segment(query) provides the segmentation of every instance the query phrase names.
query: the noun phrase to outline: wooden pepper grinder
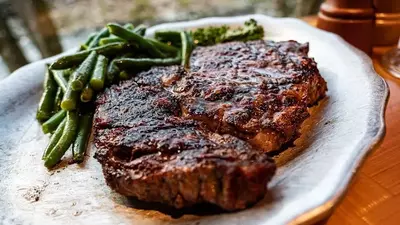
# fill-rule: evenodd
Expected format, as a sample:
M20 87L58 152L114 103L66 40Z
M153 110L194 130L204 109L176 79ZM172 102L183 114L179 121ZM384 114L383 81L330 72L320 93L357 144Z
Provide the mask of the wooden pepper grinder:
M383 46L394 45L398 42L400 35L400 0L374 0L375 14L375 19L374 42L374 46Z
M375 21L375 12L373 4L373 0L326 0L321 6L318 16L317 27L337 34L356 47L370 55L372 51ZM385 1L392 1L390 0L382 0Z

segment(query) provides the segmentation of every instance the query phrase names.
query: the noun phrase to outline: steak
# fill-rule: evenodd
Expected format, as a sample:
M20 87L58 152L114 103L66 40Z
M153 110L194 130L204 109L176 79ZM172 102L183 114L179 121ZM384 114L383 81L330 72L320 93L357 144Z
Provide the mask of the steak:
M253 41L248 43L236 42L196 48L191 55L190 70L186 71L181 66L155 67L136 75L131 79L112 86L99 95L96 101L94 141L97 148L95 156L101 164L107 184L118 193L151 202L160 202L178 208L190 206L199 203L211 203L229 211L242 209L256 202L264 196L267 190L267 184L275 173L276 167L268 152L280 149L285 144L292 142L298 137L301 124L309 115L307 107L314 104L326 94L326 83L320 75L313 59L307 57L308 45L302 45L294 41L277 42Z
M235 42L208 47L199 47L194 50L191 59L191 73L180 80L173 90L181 96L182 111L185 117L205 122L211 131L219 133L228 133L246 140L253 145L266 151L273 151L279 149L285 144L291 142L299 136L298 131L302 123L309 115L306 105L313 105L326 94L326 83L320 75L313 59L307 57L308 49L308 44L302 45L294 41L282 42L265 42L260 40L246 43Z

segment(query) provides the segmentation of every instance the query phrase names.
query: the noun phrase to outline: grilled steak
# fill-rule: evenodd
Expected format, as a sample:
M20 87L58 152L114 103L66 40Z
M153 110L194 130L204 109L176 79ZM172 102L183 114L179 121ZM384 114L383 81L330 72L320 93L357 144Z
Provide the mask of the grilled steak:
M136 197L140 200L163 203L180 208L203 202L215 204L226 210L242 209L263 197L266 191L267 183L275 173L275 163L268 157L267 152L279 149L284 144L292 141L298 137L301 124L308 116L307 106L313 105L325 95L326 83L320 75L313 60L307 57L308 47L293 41L285 42L274 42L254 41L245 43L235 42L208 47L195 48L191 58L191 71L186 71L179 66L161 67L154 67L147 71L138 74L131 79L112 86L98 97L95 120L95 144L98 149L95 156L103 166L103 172L109 186L123 195Z
M298 131L302 123L309 115L306 106L314 104L318 99L324 96L326 89L326 83L320 75L314 61L307 57L308 45L302 45L293 41L275 43L271 42L259 41L240 43L235 42L209 47L200 47L195 49L191 58L192 72L181 79L173 90L181 95L183 112L186 117L201 121L208 125L210 130L220 133L228 133L249 141L253 145L267 151L278 150L282 145L291 141L298 137Z
M171 93L156 86L139 86L132 80L109 89L98 100L95 142L98 149L96 156L102 165L106 180L109 185L120 193L127 196L135 196L141 200L163 202L179 208L201 202L208 202L216 204L227 210L233 210L242 208L262 197L266 190L266 184L271 178L275 170L275 166L272 161L265 153L253 150L251 146L239 139L229 135L220 135L202 129L196 121L181 117L178 101ZM161 68L155 68L153 72L161 72Z

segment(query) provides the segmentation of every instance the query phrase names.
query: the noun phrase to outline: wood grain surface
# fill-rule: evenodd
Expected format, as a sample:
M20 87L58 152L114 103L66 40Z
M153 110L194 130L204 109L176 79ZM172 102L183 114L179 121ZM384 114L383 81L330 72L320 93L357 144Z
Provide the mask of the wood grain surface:
M386 117L386 134L380 146L366 160L354 179L348 191L342 201L334 211L331 217L321 223L329 225L392 225L400 224L400 126L400 80L393 77L383 69L380 61L382 54L390 48L375 48L373 56L374 67L378 74L382 76L388 84L390 89L390 95L385 115ZM303 19L311 25L316 25L316 17L308 17Z

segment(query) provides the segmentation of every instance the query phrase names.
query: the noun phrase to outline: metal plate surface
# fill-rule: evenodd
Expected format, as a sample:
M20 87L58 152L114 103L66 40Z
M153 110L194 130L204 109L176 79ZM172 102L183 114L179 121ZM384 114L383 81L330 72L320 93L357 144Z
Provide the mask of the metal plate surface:
M327 80L329 90L325 99L311 109L312 116L302 126L302 136L295 142L296 146L285 151L276 158L279 168L277 174L269 185L270 191L263 200L248 209L232 213L215 213L203 208L176 211L154 204L147 204L128 199L113 192L107 187L103 178L100 165L93 157L94 147L90 148L90 154L82 165L67 165L63 162L55 171L49 171L44 167L40 158L49 138L41 133L40 127L34 118L36 109L41 93L45 63L51 62L54 58L33 63L18 70L0 83L0 224L98 224L189 225L212 224L225 225L246 224L265 225L313 223L329 213L345 191L352 177L362 161L380 140L384 133L384 109L389 90L384 80L375 73L370 59L337 36L314 28L299 20L293 19L279 19L258 15L249 15L240 17L220 18L208 18L194 21L164 24L153 27L148 30L150 37L155 30L170 29L189 29L214 25L228 24L232 26L240 25L249 18L254 18L265 27L266 39L279 40L293 40L310 43L310 56L315 58L322 76Z

